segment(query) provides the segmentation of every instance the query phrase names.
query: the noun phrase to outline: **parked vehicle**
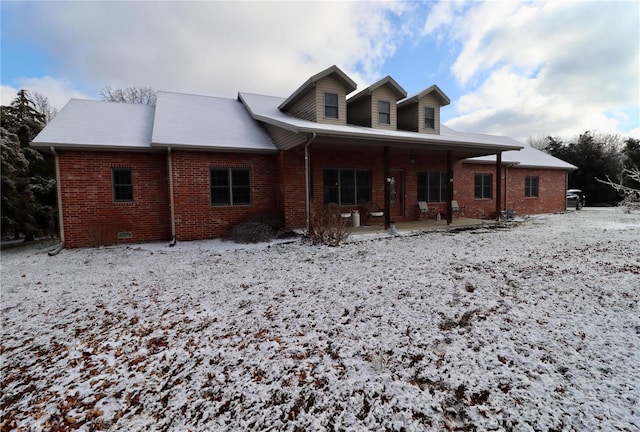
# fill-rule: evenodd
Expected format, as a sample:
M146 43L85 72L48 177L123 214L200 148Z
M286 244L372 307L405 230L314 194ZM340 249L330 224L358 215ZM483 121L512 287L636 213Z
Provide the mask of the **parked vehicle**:
M574 208L579 211L586 203L586 197L580 189L570 189L566 191L566 206Z

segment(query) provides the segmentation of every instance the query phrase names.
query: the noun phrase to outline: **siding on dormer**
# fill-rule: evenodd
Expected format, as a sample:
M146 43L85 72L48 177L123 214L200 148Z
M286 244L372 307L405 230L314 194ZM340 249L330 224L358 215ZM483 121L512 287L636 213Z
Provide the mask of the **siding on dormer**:
M432 94L428 94L421 98L418 103L418 132L422 133L435 134L440 135L440 103L436 97ZM429 129L425 128L425 107L429 107L434 109L434 129Z
M303 96L289 109L289 113L295 117L306 120L313 121L315 122L318 116L316 112L316 93L313 89L309 89L304 96Z
M376 129L397 130L397 116L396 95L387 86L383 86L376 89L372 92L370 105L371 113L371 127ZM387 101L390 105L390 124L383 124L379 123L378 108L378 101Z
M316 82L315 95L315 111L317 114L315 122L320 123L342 125L346 125L347 120L346 97L345 88L341 82L331 76L328 76ZM324 114L325 110L324 102L325 98L324 96L326 92L333 93L338 95L338 118L325 118Z

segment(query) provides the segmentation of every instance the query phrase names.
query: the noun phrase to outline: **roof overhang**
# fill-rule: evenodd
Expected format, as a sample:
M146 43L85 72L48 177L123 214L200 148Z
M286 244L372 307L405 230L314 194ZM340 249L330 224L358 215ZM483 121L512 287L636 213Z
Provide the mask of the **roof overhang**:
M429 94L433 93L440 100L441 106L450 105L450 100L446 94L435 84L416 94L402 100L398 102L398 108L404 107L413 103L417 103L420 99Z
M392 77L388 76L375 83L359 92L347 100L347 104L353 103L366 96L370 95L377 89L384 86L388 86L396 97L396 101L406 97L407 93Z
M315 88L316 82L328 76L332 75L340 81L344 86L347 95L357 89L357 84L335 65L334 65L326 69L311 77L306 81L287 98L282 103L278 108L279 109L285 111L291 107L296 101L310 90L310 89Z

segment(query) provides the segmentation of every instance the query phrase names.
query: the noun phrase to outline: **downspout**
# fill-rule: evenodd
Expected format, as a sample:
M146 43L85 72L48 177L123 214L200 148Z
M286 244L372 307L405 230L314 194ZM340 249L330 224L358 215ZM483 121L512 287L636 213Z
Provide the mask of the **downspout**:
M309 147L312 142L316 139L316 133L314 132L309 135L305 143L305 148L304 146L305 154L305 195L306 225L306 229L308 233L310 226L310 196L309 198L310 190L310 166Z
M175 246L176 242L175 221L174 202L173 181L172 166L172 162L171 147L167 147L167 161L169 181L170 220L171 224L171 240L169 244L169 248Z
M54 146L50 146L50 150L54 156L56 183L56 191L58 211L58 216L60 244L57 248L53 250L48 253L49 256L53 256L59 253L63 249L65 244L64 229L63 217L62 202L62 196L60 178L60 169L59 156L55 150Z

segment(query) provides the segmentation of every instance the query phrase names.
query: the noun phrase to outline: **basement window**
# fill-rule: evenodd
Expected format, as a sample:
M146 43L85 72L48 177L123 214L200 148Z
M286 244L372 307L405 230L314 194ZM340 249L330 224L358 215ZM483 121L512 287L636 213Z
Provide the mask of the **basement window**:
M228 205L232 206L241 205L251 205L251 174L250 169L244 168L210 168L210 177L211 205L216 206Z
M132 170L129 168L112 168L112 184L113 198L114 202L133 202L133 193Z

